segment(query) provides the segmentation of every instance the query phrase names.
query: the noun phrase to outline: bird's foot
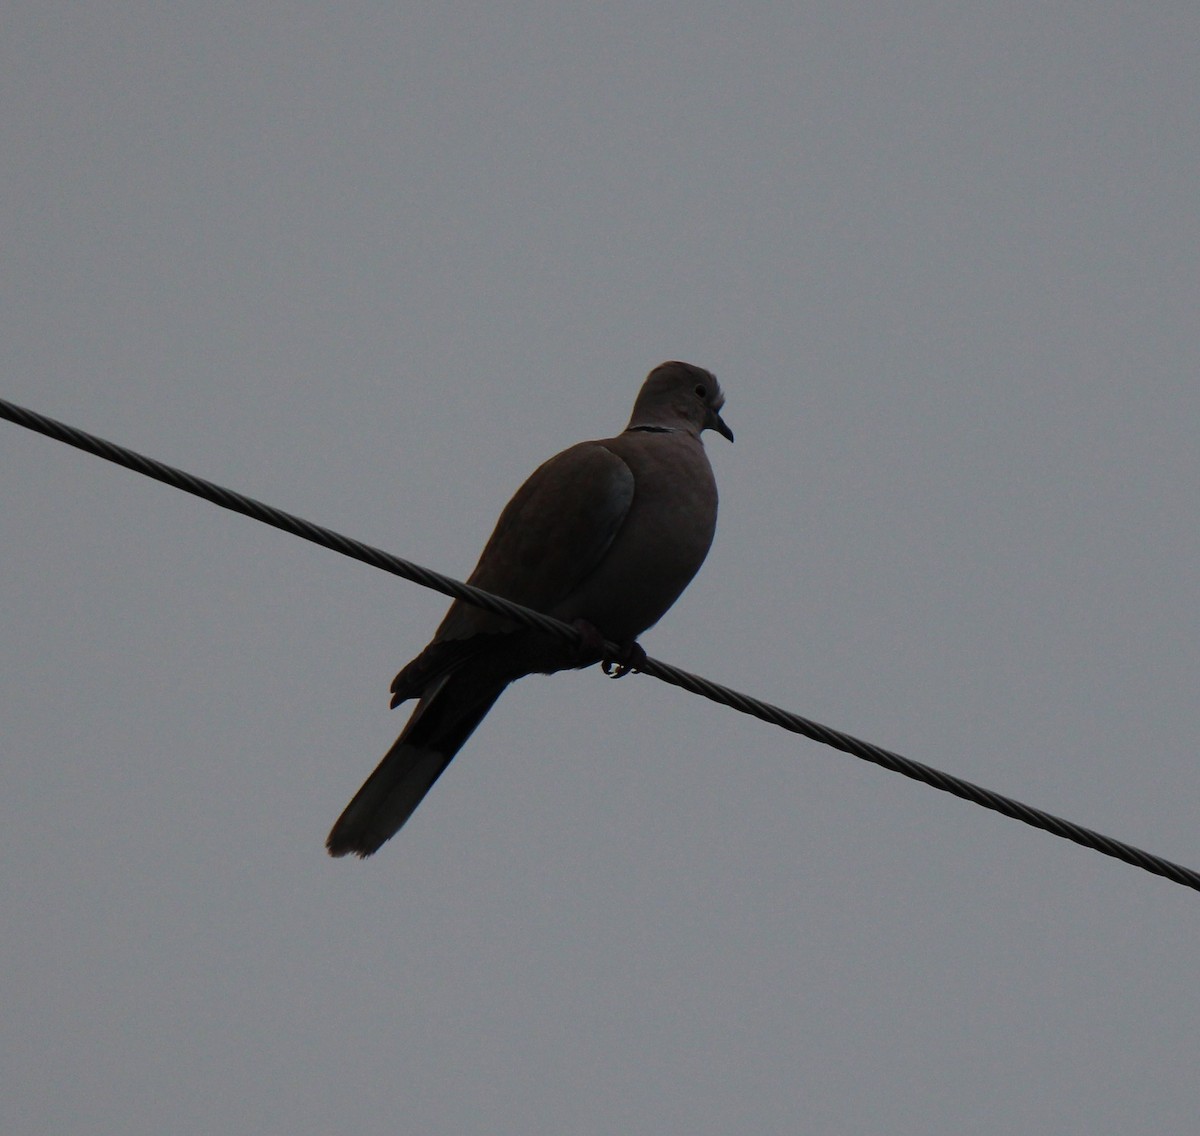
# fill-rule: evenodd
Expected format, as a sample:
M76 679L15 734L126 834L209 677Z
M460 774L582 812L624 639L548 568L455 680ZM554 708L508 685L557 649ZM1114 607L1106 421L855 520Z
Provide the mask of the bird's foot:
M601 665L604 673L611 678L620 678L631 672L640 672L648 658L646 652L635 639L622 645L620 653L614 658L604 658Z
M582 635L578 650L580 658L588 661L582 665L589 665L593 662L600 661L603 672L610 677L619 678L631 672L640 670L647 657L646 652L635 640L621 645L619 651L614 655L605 651L605 637L594 625L583 619L575 619L571 625Z

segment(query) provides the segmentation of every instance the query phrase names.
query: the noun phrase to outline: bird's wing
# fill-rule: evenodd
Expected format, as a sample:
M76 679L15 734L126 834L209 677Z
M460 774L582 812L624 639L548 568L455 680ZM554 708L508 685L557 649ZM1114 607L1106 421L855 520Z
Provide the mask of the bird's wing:
M544 613L559 605L596 567L612 543L632 505L635 492L635 477L623 459L599 442L583 442L564 451L540 466L515 494L503 512L468 582ZM511 623L469 605L455 602L434 637L434 642L465 638L487 632L511 629Z

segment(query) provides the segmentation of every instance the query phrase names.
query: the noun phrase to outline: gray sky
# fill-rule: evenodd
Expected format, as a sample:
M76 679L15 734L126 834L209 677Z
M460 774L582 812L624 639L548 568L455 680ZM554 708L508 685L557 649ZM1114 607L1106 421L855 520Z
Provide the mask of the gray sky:
M1200 867L1197 579L1200 11L1194 3L799 5L762 15L714 4L58 5L16 1L0 16L0 392L12 399L438 569L465 575L506 498L538 462L576 440L618 431L647 369L676 356L717 371L738 443L709 442L723 498L716 542L702 574L645 644L651 653L1177 860ZM1199 1112L1200 895L653 682L577 673L512 688L401 834L369 863L329 861L324 834L401 726L386 686L437 625L442 598L0 422L4 744L1 1129L10 1136L379 1133L1119 1134L1192 1132Z

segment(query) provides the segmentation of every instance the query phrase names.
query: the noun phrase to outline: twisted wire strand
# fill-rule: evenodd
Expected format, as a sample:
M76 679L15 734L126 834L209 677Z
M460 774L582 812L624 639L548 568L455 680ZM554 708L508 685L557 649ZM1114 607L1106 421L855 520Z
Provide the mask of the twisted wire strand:
M578 644L583 637L572 626L396 556L10 402L0 399L0 417L299 537L431 589ZM1200 891L1200 872L959 778L648 656L637 670L738 711L872 763L1195 890ZM612 656L620 655L620 645L606 641L605 652Z

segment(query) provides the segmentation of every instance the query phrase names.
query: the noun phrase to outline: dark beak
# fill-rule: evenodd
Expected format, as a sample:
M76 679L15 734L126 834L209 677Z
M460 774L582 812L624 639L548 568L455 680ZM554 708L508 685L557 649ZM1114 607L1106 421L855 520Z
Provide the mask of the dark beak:
M731 429L724 421L716 409L710 408L707 417L705 424L705 428L709 428L715 430L723 436L730 442L734 442L734 435Z

